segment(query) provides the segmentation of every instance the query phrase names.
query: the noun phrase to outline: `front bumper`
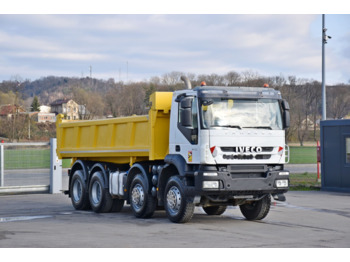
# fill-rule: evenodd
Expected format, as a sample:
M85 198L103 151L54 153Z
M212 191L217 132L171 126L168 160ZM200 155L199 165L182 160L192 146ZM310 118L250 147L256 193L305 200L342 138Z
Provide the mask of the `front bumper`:
M274 194L279 194L287 192L289 188L289 171L283 170L276 171L268 171L261 173L241 172L243 173L236 172L234 173L226 171L198 171L194 173L195 190L197 195L224 195L231 194L229 195L261 194L265 194L269 193Z

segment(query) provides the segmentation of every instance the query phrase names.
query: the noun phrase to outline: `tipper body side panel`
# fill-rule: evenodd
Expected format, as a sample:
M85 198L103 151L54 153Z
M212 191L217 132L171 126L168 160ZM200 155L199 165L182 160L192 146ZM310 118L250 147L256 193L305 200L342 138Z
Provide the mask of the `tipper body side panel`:
M79 121L66 121L62 119L63 115L57 115L57 151L59 158L70 158L126 164L131 164L138 161L164 159L169 150L169 130L170 112L172 92L157 92L151 95L151 107L148 115L142 116L133 116L99 120Z

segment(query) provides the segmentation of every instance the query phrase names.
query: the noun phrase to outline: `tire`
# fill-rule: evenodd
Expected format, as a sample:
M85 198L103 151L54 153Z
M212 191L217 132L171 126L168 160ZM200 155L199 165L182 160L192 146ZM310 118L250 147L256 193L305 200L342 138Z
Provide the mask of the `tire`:
M111 212L120 212L122 209L124 205L125 201L124 199L113 199L113 202Z
M136 175L132 181L129 192L130 205L135 217L140 218L148 218L152 217L156 208L156 200L148 191L148 184L145 180L142 175L138 174L139 175Z
M202 207L202 208L208 216L209 215L222 215L226 210L227 206L210 206L206 207Z
M265 197L258 201L254 201L254 202L248 204L240 205L240 209L242 213L247 220L260 220L266 217L269 212L271 204L271 197L270 195L266 195Z
M89 199L92 210L97 213L104 213L111 212L113 204L113 200L108 190L108 188L105 188L105 184L102 173L99 170L92 175L91 181L90 179L89 194Z
M71 200L73 207L77 210L87 210L91 208L90 206L88 190L87 185L84 178L82 170L76 170L71 178L70 187L69 186Z
M194 213L195 204L186 197L184 191L184 186L182 182L178 176L172 176L168 181L165 189L164 200L164 207L169 220L175 223L185 223L191 220Z

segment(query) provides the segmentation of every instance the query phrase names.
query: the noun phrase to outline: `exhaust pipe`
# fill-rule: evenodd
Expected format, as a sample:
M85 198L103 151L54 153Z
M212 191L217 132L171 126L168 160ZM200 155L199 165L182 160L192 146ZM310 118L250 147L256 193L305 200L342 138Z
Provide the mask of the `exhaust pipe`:
M181 80L184 81L186 88L187 89L192 89L191 83L188 77L186 76L181 76Z

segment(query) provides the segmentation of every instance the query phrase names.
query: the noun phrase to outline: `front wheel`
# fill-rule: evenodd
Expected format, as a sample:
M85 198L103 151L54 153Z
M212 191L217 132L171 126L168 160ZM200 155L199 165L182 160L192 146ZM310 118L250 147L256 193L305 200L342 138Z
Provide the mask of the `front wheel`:
M139 174L135 176L135 177L132 181L129 193L130 205L136 218L148 218L152 217L156 208L156 200L148 191L148 184L142 176L142 175Z
M253 201L253 202L242 205L240 205L240 209L242 213L247 220L260 220L266 217L269 212L271 204L271 199L270 195L265 195L261 200L257 201Z
M186 198L184 191L184 186L182 182L178 176L174 176L169 179L166 185L164 199L165 209L168 217L170 221L177 223L185 223L191 220L194 213L194 209L195 207L193 202Z

